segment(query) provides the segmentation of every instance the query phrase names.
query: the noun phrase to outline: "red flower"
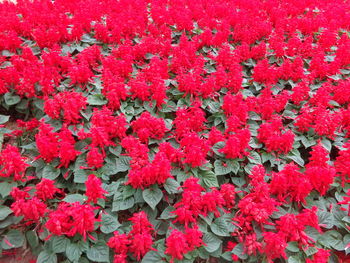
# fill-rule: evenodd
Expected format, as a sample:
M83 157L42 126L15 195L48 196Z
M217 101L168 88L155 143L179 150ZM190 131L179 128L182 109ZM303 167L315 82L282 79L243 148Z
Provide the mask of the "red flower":
M101 180L94 175L95 174L90 174L88 177L87 181L85 183L86 187L86 191L85 194L88 198L87 202L97 203L98 199L104 199L106 198L105 195L107 193L101 186Z
M69 203L61 202L57 208L57 209L49 213L48 217L48 221L46 222L45 226L52 234L60 236L61 235L65 235L68 237L72 237L79 233L85 240L88 233L94 230L95 226L93 225L99 220L95 218L95 214L94 212L95 208L90 205L86 204L74 203Z
M64 193L54 185L54 181L48 179L42 178L40 183L37 184L35 188L36 190L35 195L40 199L44 201L51 199L56 195L54 194L60 193L58 194Z
M26 170L29 165L25 163L26 158L22 157L17 147L16 147L9 144L0 152L0 166L1 164L2 168L0 171L0 177L7 177L14 176L14 181L23 180L24 175Z

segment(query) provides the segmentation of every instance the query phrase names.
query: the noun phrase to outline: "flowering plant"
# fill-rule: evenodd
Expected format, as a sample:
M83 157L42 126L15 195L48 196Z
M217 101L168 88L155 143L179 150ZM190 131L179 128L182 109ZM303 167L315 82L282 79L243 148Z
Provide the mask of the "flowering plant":
M0 6L2 21L0 28L0 227L2 254L17 248L29 248L37 258L37 263L82 262L171 262L289 262L345 262L350 245L350 144L349 140L350 124L350 5L349 1L245 0L194 1L178 0L69 0L18 0L16 5L5 0Z

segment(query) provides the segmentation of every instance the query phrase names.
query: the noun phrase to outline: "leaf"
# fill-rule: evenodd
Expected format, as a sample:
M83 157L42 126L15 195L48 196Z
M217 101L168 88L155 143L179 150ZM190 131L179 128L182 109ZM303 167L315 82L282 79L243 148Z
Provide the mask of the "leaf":
M63 236L52 236L50 242L51 240L52 244L53 252L57 253L61 253L66 251L66 247L70 245L70 240Z
M0 208L0 220L4 220L6 217L12 213L12 210L9 208L5 206L1 207Z
M119 198L121 197L116 197L116 194L114 200L113 198L112 211L115 212L122 210L125 210L130 208L133 207L133 206L135 202L134 197L130 197L125 199Z
M289 251L294 252L299 252L299 247L297 242L289 242L287 247L285 248Z
M240 244L237 244L231 252L235 255L239 257L240 259L244 259L243 260L248 258L247 254L245 252L244 254L244 249L243 244L239 243Z
M7 122L8 121L10 116L0 115L0 124L3 124Z
M261 160L260 156L257 152L253 151L252 150L249 154L248 159L249 162L253 164L261 164Z
M290 263L301 263L300 259L296 256L291 256L289 257L287 262Z
M77 183L85 183L88 177L88 176L85 171L86 170L81 169L80 170L74 171L74 182Z
M51 253L45 250L43 250L43 252L42 250L38 256L36 263L57 263L57 256L56 254L51 252Z
M318 211L317 213L319 221L319 224L324 224L327 229L331 229L334 225L334 219L333 214L325 211Z
M215 187L219 187L218 181L216 176L213 171L209 170L204 170L206 171L201 171L200 176L202 183L208 188Z
M168 178L165 183L164 186L165 190L170 194L180 193L178 192L182 191L180 189L180 185L176 180L172 178Z
M306 249L304 251L307 257L309 257L318 252L318 249L314 247L310 247L312 246L309 247Z
M88 199L84 196L80 194L70 194L68 195L62 200L68 203L73 203L77 202L82 203Z
M290 153L287 157L288 158L292 160L300 166L304 166L304 161L301 157L299 151L298 154L299 155L293 154Z
M124 172L129 170L130 164L130 162L131 158L126 156L120 156L116 161L116 163L115 174L120 172Z
M1 245L3 249L10 249L22 247L24 243L25 239L23 233L18 230L14 229L10 230L9 230L3 239Z
M100 228L103 233L108 234L114 232L121 224L118 222L117 217L109 214L102 214L102 221L101 226Z
M142 193L142 195L146 203L154 210L156 206L160 201L162 199L163 195L162 191L158 188L153 189L149 188L150 189L145 189Z
M82 254L82 250L81 250L79 245L74 243L72 243L68 246L67 247L65 252L68 259L73 262L76 261L78 261Z
M8 92L4 96L5 103L9 106L15 105L15 104L19 103L21 99L20 96L16 95L14 95Z
M89 95L87 99L88 104L91 105L95 106L99 106L107 104L107 101L102 94L91 94L93 95Z
M221 240L211 233L205 233L203 237L203 241L206 245L204 247L207 252L211 253L217 250L220 246L222 242L222 240Z
M177 216L173 213L170 212L172 212L176 209L175 208L171 206L168 206L168 207L164 209L159 218L162 219L169 219L174 218Z
M38 246L39 242L38 236L37 235L35 231L36 230L30 230L28 231L27 231L25 235L29 245L32 247L30 248L36 248Z
M230 167L227 165L228 164L219 160L216 160L214 163L214 171L216 175L222 175L229 174L231 171Z
M102 241L98 241L97 243L93 245L88 249L86 254L87 254L88 259L92 260L90 261L101 262L109 262L109 249L106 244L106 243Z
M157 251L149 251L143 258L141 262L142 263L164 263L163 259L159 254Z
M50 165L46 165L43 170L43 172L42 177L47 179L54 180L60 175L61 171Z
M210 227L212 231L215 235L224 237L229 236L230 236L228 225L228 224L225 218L220 217L220 218L215 219L213 223L210 226Z

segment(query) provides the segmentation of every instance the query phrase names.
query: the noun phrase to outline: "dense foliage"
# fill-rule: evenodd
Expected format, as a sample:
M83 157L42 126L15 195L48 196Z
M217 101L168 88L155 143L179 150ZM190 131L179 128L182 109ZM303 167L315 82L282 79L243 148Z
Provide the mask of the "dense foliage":
M350 157L350 80L350 2L340 0L217 0L68 0L18 0L17 5L7 2L0 4L0 146L0 229L2 254L29 247L39 263L74 262L153 262L305 262L309 263L344 262L350 241L349 193Z

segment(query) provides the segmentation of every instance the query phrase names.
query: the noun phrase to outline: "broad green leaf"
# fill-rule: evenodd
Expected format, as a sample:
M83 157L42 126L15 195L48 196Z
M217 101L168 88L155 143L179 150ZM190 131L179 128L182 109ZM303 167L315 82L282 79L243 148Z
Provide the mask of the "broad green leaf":
M88 249L86 254L87 254L88 259L95 262L109 262L109 249L105 242L101 241L98 241L97 243L93 245Z
M114 232L120 225L120 224L117 219L117 216L114 216L110 214L105 213L107 214L102 214L102 219L101 226L100 228L103 233L108 234Z
M5 234L1 243L2 248L5 249L19 248L19 247L23 246L25 239L23 233L18 230L14 229L11 229Z
M116 163L115 174L121 172L123 172L128 171L128 170L130 166L130 162L131 158L126 156L120 156L116 161Z
M70 194L68 195L62 200L68 203L73 203L78 202L82 203L88 199L83 195L79 194Z
M74 243L72 243L68 246L67 247L65 252L68 259L73 262L76 261L78 261L82 254L82 250L81 250L79 245Z
M0 115L0 124L4 124L5 123L9 120L10 116Z
M25 235L29 245L30 245L31 248L36 248L39 244L39 240L37 235L35 231L36 230L30 230L26 232Z
M244 259L243 260L248 258L248 256L244 251L244 249L243 244L239 243L240 244L237 244L231 252L235 255L239 257L240 259Z
M153 189L149 188L150 189L145 189L142 193L142 195L146 203L153 209L155 209L156 205L159 203L163 196L163 195L162 191L158 188Z
M42 177L47 179L54 180L59 176L61 172L60 169L56 169L56 168L50 165L46 165L43 170Z
M135 202L134 197L130 197L125 199L119 198L118 197L113 199L112 210L114 212L120 211L121 210L125 210L130 208L133 207L133 206Z
M229 236L230 236L228 225L228 223L226 219L221 217L216 219L215 219L213 223L210 226L211 229L214 234L218 236L224 236L222 237Z
M52 242L52 246L53 252L57 253L61 253L66 251L66 247L70 245L70 240L67 238L63 236L53 236L50 241Z
M6 93L4 96L4 98L6 105L11 106L16 104L20 102L21 99L20 96L11 94L12 93Z
M297 242L289 242L287 247L285 248L289 251L294 252L299 252L299 246Z
M143 258L141 262L142 263L163 263L165 262L162 257L161 257L157 251L149 251Z
M216 160L214 163L214 171L216 175L222 175L229 174L231 172L231 168L227 165L228 164L219 160Z
M201 171L199 176L203 184L208 188L215 187L219 187L218 181L216 176L213 171L209 170L204 170L206 171Z
M41 251L37 259L36 263L57 263L57 255L55 253L44 250L42 251Z
M203 241L206 245L204 247L207 252L211 253L217 250L220 246L222 242L222 240L221 240L213 234L211 233L205 233L203 237Z
M248 159L249 162L253 164L261 164L261 160L260 156L257 152L253 151L252 150L249 154Z
M102 94L91 94L93 95L89 95L87 101L89 105L98 106L104 105L107 104L107 101Z
M165 190L170 194L180 193L178 192L182 191L180 189L180 185L176 180L172 178L168 178L165 183L164 186Z
M5 206L1 207L0 208L0 220L4 220L6 217L12 213L12 210L9 208Z

